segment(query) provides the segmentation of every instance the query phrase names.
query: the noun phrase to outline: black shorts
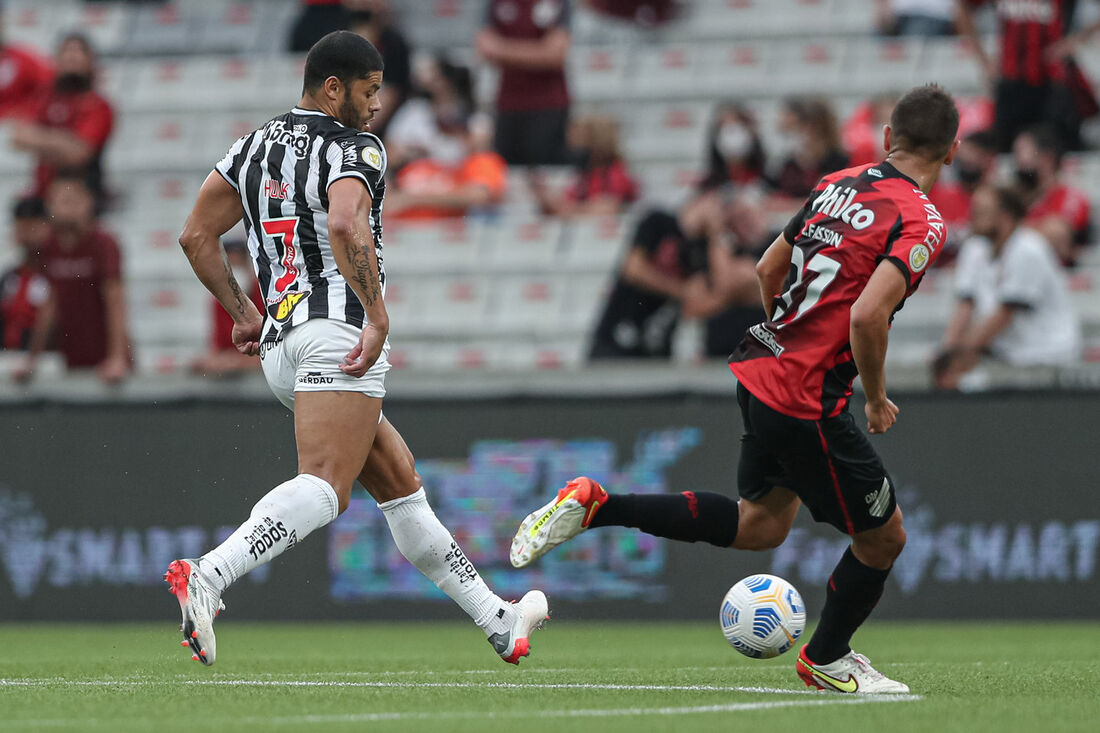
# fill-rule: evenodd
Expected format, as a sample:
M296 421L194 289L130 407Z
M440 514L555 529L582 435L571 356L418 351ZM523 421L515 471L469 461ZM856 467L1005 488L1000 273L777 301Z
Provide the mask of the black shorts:
M864 433L857 427L851 414L845 411L834 417L817 420L797 419L773 410L739 384L737 393L744 424L738 474L738 488L741 498L753 501L761 499L773 488L780 487L794 491L809 510L816 521L828 523L849 535L881 526L893 515L896 505L894 485L881 460Z
M1000 152L1010 152L1015 138L1027 128L1040 124L1049 126L1068 149L1076 149L1079 145L1079 138L1081 118L1071 91L1065 84L1051 83L1034 86L1018 80L999 79L995 86L994 132Z
M497 112L494 148L509 165L525 166L562 165L567 163L566 131L568 123L568 108L527 111Z

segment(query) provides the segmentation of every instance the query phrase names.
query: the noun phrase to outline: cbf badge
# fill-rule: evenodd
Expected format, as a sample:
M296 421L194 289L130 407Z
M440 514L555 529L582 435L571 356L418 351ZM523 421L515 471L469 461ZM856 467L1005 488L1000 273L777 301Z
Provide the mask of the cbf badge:
M382 164L382 160L380 152L376 149L372 147L364 147L362 150L362 159L367 165L377 170L381 170Z

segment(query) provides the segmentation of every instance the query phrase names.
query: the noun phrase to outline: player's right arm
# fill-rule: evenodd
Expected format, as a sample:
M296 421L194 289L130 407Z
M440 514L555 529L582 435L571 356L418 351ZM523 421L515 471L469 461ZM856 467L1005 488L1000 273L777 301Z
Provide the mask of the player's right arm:
M850 344L867 400L865 411L868 421L868 429L871 434L886 432L896 420L898 408L886 395L884 365L887 348L890 318L906 293L908 284L904 274L891 262L881 261L850 310Z
M335 181L328 189L329 201L328 219L329 239L334 259L342 276L361 302L367 317L367 323L362 332L359 345L348 354L340 370L354 377L362 377L379 358L388 334L389 320L382 294L379 269L369 217L372 201L367 187L355 177L346 177Z
M792 243L788 240L786 234L781 233L766 250L756 265L756 271L759 284L762 303L768 320L773 317L775 308L775 298L782 293L784 285L790 269L793 247Z
M238 192L216 171L211 173L201 187L194 207L178 239L196 275L234 320L232 340L239 352L249 355L258 355L263 318L252 301L236 281L219 239L242 218L242 205Z

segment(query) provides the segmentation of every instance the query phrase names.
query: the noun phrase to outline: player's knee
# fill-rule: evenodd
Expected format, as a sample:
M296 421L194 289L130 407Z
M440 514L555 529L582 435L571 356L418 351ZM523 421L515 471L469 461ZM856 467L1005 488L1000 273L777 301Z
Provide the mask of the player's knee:
M785 540L789 530L779 523L769 522L754 522L749 524L740 526L734 544L734 548L755 551L763 551L778 548Z

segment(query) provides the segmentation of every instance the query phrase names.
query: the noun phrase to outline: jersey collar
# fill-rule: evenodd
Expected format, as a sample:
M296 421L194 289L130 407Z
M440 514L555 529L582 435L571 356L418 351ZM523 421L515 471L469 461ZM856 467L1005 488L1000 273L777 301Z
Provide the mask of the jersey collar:
M888 161L884 160L875 167L882 171L885 177L896 177L901 178L910 183L916 188L920 188L917 182L908 176L901 172Z

